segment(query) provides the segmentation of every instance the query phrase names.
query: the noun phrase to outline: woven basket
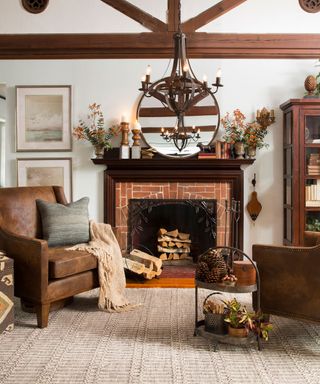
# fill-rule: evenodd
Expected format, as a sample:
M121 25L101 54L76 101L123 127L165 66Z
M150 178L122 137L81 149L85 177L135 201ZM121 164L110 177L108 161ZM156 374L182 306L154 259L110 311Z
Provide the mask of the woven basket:
M227 332L227 328L226 324L224 320L224 315L222 314L209 313L205 313L205 330L212 333L219 334L226 334Z
M204 321L205 325L205 331L217 334L225 334L228 332L228 328L226 323L224 320L224 314L220 314L208 312L204 312L205 317ZM203 303L203 306L205 306L206 302L212 295L220 294L222 293L217 292L213 292L206 297Z

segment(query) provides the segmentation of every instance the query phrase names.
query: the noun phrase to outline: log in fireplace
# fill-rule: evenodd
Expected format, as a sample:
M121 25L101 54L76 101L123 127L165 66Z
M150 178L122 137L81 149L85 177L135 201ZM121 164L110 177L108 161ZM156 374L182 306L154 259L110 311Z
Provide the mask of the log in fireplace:
M128 247L132 249L136 248L144 250L155 256L162 257L163 260L172 259L177 260L190 258L197 262L197 256L205 252L207 249L216 245L216 200L210 199L129 199L128 228Z

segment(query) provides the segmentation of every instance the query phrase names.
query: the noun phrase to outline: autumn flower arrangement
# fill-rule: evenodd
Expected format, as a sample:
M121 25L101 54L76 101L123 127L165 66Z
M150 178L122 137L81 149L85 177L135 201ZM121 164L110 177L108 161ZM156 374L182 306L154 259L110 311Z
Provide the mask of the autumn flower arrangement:
M225 117L220 120L225 130L224 140L229 143L233 144L239 142L245 143L246 141L245 133L247 126L244 114L238 109L234 110L232 115L228 112Z
M222 138L227 142L233 144L239 142L243 143L246 147L253 146L257 148L263 148L269 145L263 141L267 133L267 129L261 126L258 122L254 121L250 123L246 122L246 117L239 109L235 109L231 115L229 112L221 120L222 124L225 129L225 134Z
M79 125L73 129L73 135L76 139L81 140L86 140L90 142L94 147L99 146L104 148L108 150L112 148L111 141L112 137L116 136L120 131L120 125L114 125L109 128L105 128L105 122L102 110L101 109L101 105L96 103L92 103L88 108L89 112L87 116L87 120L85 121L81 119L79 121Z

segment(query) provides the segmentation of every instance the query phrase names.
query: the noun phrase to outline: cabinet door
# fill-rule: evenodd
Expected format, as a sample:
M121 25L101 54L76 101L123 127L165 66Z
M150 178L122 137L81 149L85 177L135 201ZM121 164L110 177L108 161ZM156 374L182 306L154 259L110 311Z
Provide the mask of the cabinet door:
M300 224L303 229L300 234L303 236L303 230L320 231L320 110L302 110L300 118L300 142L304 144L301 153L301 159L300 166L301 172L301 184L305 187L301 192L301 212L305 212L301 217Z
M293 208L293 143L293 128L293 113L290 109L290 111L286 112L284 116L284 134L283 138L284 142L284 150L283 154L284 158L283 160L284 166L284 228L284 244L291 244L293 240L293 228L292 224L293 216L292 218Z

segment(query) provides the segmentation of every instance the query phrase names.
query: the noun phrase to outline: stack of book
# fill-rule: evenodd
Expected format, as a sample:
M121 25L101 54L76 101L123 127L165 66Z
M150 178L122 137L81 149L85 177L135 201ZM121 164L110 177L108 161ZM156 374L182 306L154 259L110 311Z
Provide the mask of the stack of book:
M307 171L308 175L320 175L320 153L311 153L310 155L309 162L307 166Z
M305 186L305 193L306 207L320 207L320 181L319 179L317 180L313 180L312 183Z
M214 149L213 147L210 152L205 151L199 152L198 157L198 159L229 159L232 157L231 154L231 144L224 141L220 141L218 139L215 143Z

